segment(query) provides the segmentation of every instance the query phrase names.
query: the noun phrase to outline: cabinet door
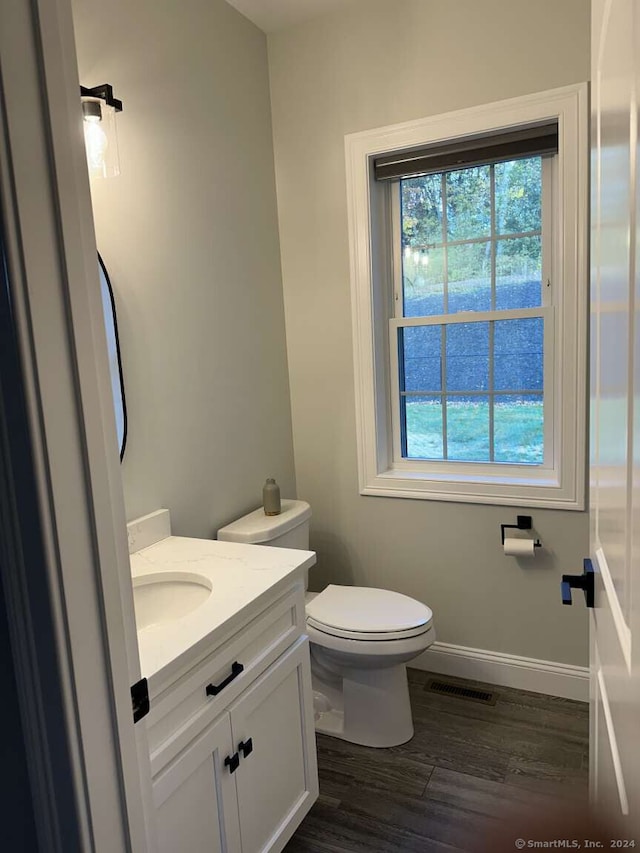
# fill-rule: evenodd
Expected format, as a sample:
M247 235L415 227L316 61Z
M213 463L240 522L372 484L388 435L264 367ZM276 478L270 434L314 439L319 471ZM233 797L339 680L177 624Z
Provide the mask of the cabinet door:
M240 842L235 779L224 762L226 757L233 755L230 719L226 712L218 721L212 724L153 780L153 793L157 817L158 853L240 853Z
M242 845L242 853L276 853L282 849L318 796L317 767L308 638L303 637L259 678L230 708L234 750L241 756L239 770L235 773Z

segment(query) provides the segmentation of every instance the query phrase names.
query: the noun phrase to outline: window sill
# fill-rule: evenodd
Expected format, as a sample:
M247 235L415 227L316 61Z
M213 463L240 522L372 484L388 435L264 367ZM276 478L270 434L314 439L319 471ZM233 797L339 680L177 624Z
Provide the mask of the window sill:
M527 480L502 477L490 477L480 480L477 476L461 475L445 477L441 474L427 476L420 472L390 468L369 479L359 490L362 495L481 504L534 507L580 511L584 510L584 501L561 487L557 480L551 477L545 479Z

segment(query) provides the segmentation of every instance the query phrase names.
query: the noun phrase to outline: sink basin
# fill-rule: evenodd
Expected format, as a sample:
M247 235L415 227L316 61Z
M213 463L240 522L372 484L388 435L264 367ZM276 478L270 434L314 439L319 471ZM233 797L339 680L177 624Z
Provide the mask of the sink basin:
M136 624L138 631L151 626L169 623L185 616L197 609L208 599L212 591L211 581L199 574L182 572L164 572L133 577L133 593Z

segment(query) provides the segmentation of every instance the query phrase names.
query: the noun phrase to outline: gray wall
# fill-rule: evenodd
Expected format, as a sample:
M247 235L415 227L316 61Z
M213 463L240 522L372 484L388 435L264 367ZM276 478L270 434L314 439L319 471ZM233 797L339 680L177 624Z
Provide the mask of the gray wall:
M110 81L125 109L118 117L121 176L107 181L94 181L92 188L98 247L109 270L117 305L129 421L129 438L122 470L128 519L164 506L170 508L176 534L209 537L217 527L260 504L263 479L275 475L287 496L295 493L291 424L277 222L266 42L265 35L222 0L114 0L107 5L96 0L74 0L74 16L81 82L88 86Z
M298 493L313 506L313 543L320 556L313 583L317 588L329 580L393 588L426 601L434 609L439 639L448 643L582 665L587 659L587 618L583 607L563 608L559 596L560 573L579 570L588 547L587 514L533 510L534 524L546 547L544 556L522 564L501 554L499 523L515 520L517 509L364 496L358 494L344 152L344 134L586 80L589 75L589 3L584 0L482 0L363 0L342 11L268 36L280 229Z

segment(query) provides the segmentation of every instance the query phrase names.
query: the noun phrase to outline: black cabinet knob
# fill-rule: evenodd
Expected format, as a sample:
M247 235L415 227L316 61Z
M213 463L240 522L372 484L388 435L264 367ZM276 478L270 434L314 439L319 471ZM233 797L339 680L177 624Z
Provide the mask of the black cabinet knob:
M245 741L241 741L238 745L238 750L242 753L244 758L248 757L253 750L253 745L252 738L249 738Z
M227 756L224 761L225 766L229 767L229 771L232 775L236 771L239 765L240 761L240 757L238 753L236 753L232 756Z

